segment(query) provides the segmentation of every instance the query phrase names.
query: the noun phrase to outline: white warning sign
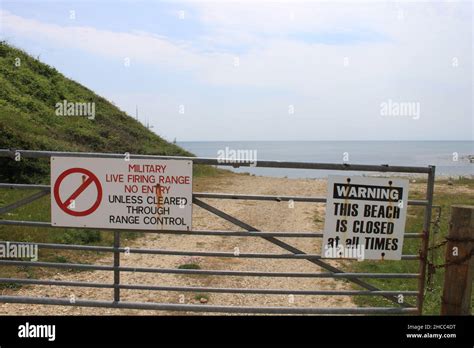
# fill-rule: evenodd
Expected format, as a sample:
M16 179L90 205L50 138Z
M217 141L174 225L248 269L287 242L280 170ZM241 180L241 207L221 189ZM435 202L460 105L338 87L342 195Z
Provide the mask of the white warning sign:
M324 234L323 239L322 256L328 258L343 258L385 260L401 260L406 218L408 191L408 180L403 179L333 176L329 176Z
M51 221L54 226L129 229L192 230L192 161L176 160L115 159L64 157L51 157Z

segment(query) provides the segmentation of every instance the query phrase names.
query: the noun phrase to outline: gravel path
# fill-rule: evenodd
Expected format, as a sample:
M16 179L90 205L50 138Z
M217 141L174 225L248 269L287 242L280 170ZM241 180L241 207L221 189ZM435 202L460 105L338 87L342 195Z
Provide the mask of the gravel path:
M259 229L267 231L322 231L325 205L320 204L295 202L293 207L287 202L242 201L206 199L205 201ZM342 280L325 279L206 276L172 275L122 272L121 283L159 285L229 287L313 290L318 289L350 289L350 284ZM214 192L316 196L324 196L327 184L322 180L274 178L231 174L214 178L199 178L195 180L194 192ZM234 252L237 247L240 252L287 253L286 251L258 237L227 237L164 235L148 234L121 246L183 250L216 251ZM204 295L210 305L346 307L354 306L350 297L340 296L243 295L209 293ZM297 272L319 272L324 270L305 260L217 258L206 257L195 260L203 269ZM116 315L121 314L162 315L185 314L180 312L111 309L12 304L0 304L0 314L31 315ZM46 286L28 286L15 291L15 295L32 296L43 296L67 298L72 295L79 299L98 299L110 301L113 295L111 289L54 287ZM155 291L121 290L122 301L176 303L200 303L201 294ZM131 254L120 259L123 266L173 268L189 261L182 257L155 255ZM239 228L194 205L193 218L193 229L218 229L239 230ZM53 279L62 280L112 283L112 272L95 271L57 273ZM318 253L320 239L297 238L283 238L281 239L308 253ZM95 260L96 264L112 265L112 258L108 256Z

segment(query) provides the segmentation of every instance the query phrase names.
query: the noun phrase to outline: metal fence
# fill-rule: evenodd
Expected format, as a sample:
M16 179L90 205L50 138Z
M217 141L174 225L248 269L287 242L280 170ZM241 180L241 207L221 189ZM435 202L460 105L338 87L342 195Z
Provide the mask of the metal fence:
M94 299L77 299L73 302L67 298L0 296L0 303L16 303L139 309L196 312L289 314L422 314L429 236L430 230L435 172L435 166L423 167L293 162L273 161L257 161L256 167L308 169L320 170L426 174L427 178L425 199L419 200L408 199L408 205L424 207L424 218L423 231L405 232L405 238L421 239L419 255L403 255L401 260L419 260L418 273L350 273L330 264L318 254L308 254L279 238L285 237L298 238L322 238L322 232L272 232L262 231L204 201L209 199L245 200L283 202L326 203L326 197L316 197L211 193L193 192L193 203L209 212L234 224L245 231L213 230L173 231L169 230L141 230L135 232L146 233L240 237L259 237L283 249L285 253L241 253L237 255L229 252L150 249L121 247L121 233L129 230L108 229L115 234L113 247L101 246L43 243L32 243L43 249L108 252L113 254L113 264L107 265L29 261L0 260L0 265L83 270L113 272L113 283L104 283L16 278L0 278L0 283L13 283L29 285L40 285L113 289L113 299L106 301ZM285 307L235 306L171 303L139 302L129 302L121 300L121 289L135 290L277 295L380 296L394 303L392 307L321 308L290 306ZM133 284L124 284L119 280L122 272L142 272L168 274L253 277L313 278L332 278L338 280L344 279L359 286L365 290L301 290L172 286ZM120 266L120 255L125 252L156 255L162 255L270 259L305 260L322 268L326 272L270 272L223 270L135 267ZM17 158L47 158L54 156L97 158L124 158L122 154L43 151L0 149L0 157ZM35 189L39 191L30 196L0 208L1 215L34 201L50 193L50 185L38 185L1 183L0 188L19 189ZM418 279L418 291L382 290L363 279L396 279ZM216 159L206 158L143 155L130 155L130 159L176 159L192 161L196 164L227 166L255 166L244 161L223 162ZM2 219L0 225L14 226L56 228L49 222L6 220ZM399 295L416 298L416 302L406 301L399 303Z

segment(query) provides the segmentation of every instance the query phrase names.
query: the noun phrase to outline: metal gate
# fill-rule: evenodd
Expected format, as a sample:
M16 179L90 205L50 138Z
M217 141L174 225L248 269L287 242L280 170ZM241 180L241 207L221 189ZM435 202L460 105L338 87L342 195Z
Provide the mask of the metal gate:
M346 171L355 171L389 173L414 173L427 175L426 196L423 200L408 199L408 205L424 206L424 220L423 231L405 232L405 238L421 239L419 255L402 255L402 260L419 260L419 273L350 273L330 264L318 254L308 254L280 239L284 237L299 238L322 238L322 232L275 232L261 231L207 203L205 199L245 200L283 202L326 203L325 197L315 197L210 193L193 192L193 203L243 229L243 231L217 230L169 231L144 230L135 232L147 233L197 235L235 237L259 237L283 249L286 253L241 253L237 255L230 252L150 249L121 247L120 238L124 230L110 229L114 236L114 247L69 244L35 243L41 249L109 252L113 254L113 265L98 265L71 263L0 260L0 265L11 266L40 267L113 272L113 283L98 283L16 278L0 278L0 283L9 283L71 287L88 287L113 289L113 297L108 301L92 299L77 299L73 302L67 298L0 296L0 302L7 303L41 304L73 306L119 308L198 312L290 314L422 314L425 280L435 173L435 166L423 167L290 162L274 161L258 161L256 167ZM137 290L191 292L279 295L381 296L393 302L393 307L322 308L289 306L273 307L234 306L122 301L120 293L122 289ZM253 277L312 278L316 279L325 278L344 279L356 284L366 290L301 290L201 287L124 284L120 281L121 272L142 272L170 274ZM297 260L304 259L327 271L314 273L302 272L267 272L249 271L135 267L120 266L120 257L124 252L160 255L179 255L209 257L251 258ZM123 158L124 154L64 152L0 149L0 157L19 158L47 158L54 156L97 158ZM50 193L50 185L37 185L1 183L0 188L20 189L37 189L38 193L0 208L1 215L34 201ZM418 279L418 291L381 290L363 279L382 279L383 278ZM197 164L227 166L250 166L244 161L223 162L216 159L205 158L142 155L129 155L133 159L171 159L190 160ZM2 220L0 225L55 228L50 222ZM417 301L398 301L398 295L415 297Z

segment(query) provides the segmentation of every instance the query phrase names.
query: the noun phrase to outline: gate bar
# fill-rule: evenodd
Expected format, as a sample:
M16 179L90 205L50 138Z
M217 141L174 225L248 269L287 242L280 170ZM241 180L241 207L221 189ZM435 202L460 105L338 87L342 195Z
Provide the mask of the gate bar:
M226 199L245 200L272 201L280 202L285 201L290 201L312 203L326 203L326 197L294 196L263 195L226 194L228 193L211 193L197 192L193 193L193 197L200 198ZM50 190L50 185L26 184L22 184L0 183L0 188L21 189L33 189ZM407 205L424 206L428 205L428 200L408 200Z
M9 303L39 304L50 305L80 306L87 307L96 307L134 309L174 311L197 312L235 313L266 314L414 314L418 310L414 308L384 307L364 307L342 308L289 307L262 307L240 306L227 306L209 305L187 304L152 303L140 302L120 302L93 300L86 300L76 299L75 303L71 303L69 299L57 298L19 297L13 296L0 296L0 302Z
M269 277L307 278L364 278L391 279L395 278L412 279L418 279L420 275L417 273L356 273L342 272L338 273L326 272L309 273L301 272L274 272L242 271L213 270L166 268L136 267L120 266L118 269L122 272L157 273L164 274L210 275L219 276L246 276ZM114 271L114 266L69 263L62 263L30 261L22 261L0 260L0 265L55 268L78 269L82 269L104 271ZM381 291L379 288L375 291Z
M51 192L47 191L39 191L30 196L28 196L17 201L9 205L2 207L0 207L0 214L3 214L18 208L29 204L49 194Z
M192 161L196 164L202 164L224 166L247 166L258 167L281 168L310 169L332 170L351 171L365 171L388 172L415 173L423 173L428 174L431 170L427 167L405 166L389 166L388 164L374 165L352 164L319 163L263 160L255 162L241 161L211 158L176 156L143 155L131 154L127 158L136 159L159 159L163 160L167 159ZM68 152L60 151L44 151L11 149L0 149L0 157L7 157L14 158L16 152L27 158L46 158L54 156L65 157L79 157L102 158L124 158L125 154L113 153Z
M270 237L286 237L290 238L297 237L323 238L323 234L314 232L279 232L239 231L205 230L192 230L188 231L180 230L134 230L110 228L95 228L95 230L114 231L141 233L175 234L192 235L224 236L253 237L261 237L265 236ZM5 225L26 226L42 228L63 228L65 227L51 225L50 222L31 221L9 220L0 220L0 225ZM405 233L403 238L422 238L423 234L421 233ZM74 229L92 229L87 227L74 227ZM40 245L42 243L34 243Z
M77 250L101 252L112 252L117 254L127 252L141 254L168 255L171 256L193 256L216 257L256 258L271 259L321 259L322 255L303 253L305 254L296 254L292 253L288 254L262 253L240 253L238 256L231 252L211 251L194 251L178 250L156 249L134 248L126 248L115 245L115 232L114 235L114 247L97 246L57 244L24 242L6 242L0 241L0 243L4 243L28 245L36 245L44 249ZM419 255L402 255L402 260L419 260Z
M136 284L120 284L118 288L129 290L144 290L165 291L188 292L234 293L260 294L283 295L330 295L353 296L370 296L393 295L417 296L417 291L377 291L359 290L309 290L273 289L229 288L207 287L193 287L171 286L159 286ZM15 283L31 285L71 286L76 287L110 288L114 288L115 284L71 281L43 280L18 278L0 278L0 283Z
M120 232L115 230L114 234L114 238L113 257L114 280L114 302L119 302L120 300L120 289L119 284L120 286L120 250L119 252L120 244Z
M305 202L320 203L326 203L327 199L324 197L295 196L288 196L266 195L253 195L237 194L215 193L210 193L196 192L198 193L193 193L193 197L200 198L224 199L245 200L272 201L282 202L283 201ZM417 206L424 206L428 205L428 201L424 200L408 200L407 204Z

